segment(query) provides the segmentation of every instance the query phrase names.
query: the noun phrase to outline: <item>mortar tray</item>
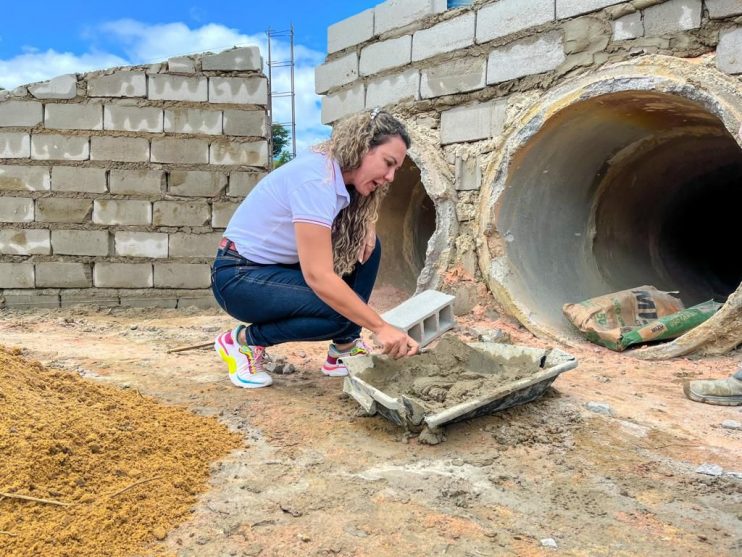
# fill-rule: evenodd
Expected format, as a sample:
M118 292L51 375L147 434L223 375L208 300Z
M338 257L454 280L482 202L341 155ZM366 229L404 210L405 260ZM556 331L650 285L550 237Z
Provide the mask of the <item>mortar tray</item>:
M381 391L365 379L366 371L374 367L373 357L368 355L357 356L343 359L350 373L344 380L344 391L356 400L369 415L378 413L395 423L411 430L419 430L426 425L431 428L488 414L533 401L542 395L558 375L576 367L578 362L574 356L557 349L541 349L523 346L487 342L467 343L475 351L490 357L497 362L507 366L509 362L526 362L536 370L531 374L515 381L502 383L492 389L472 398L443 409L433 410L420 399L404 395L394 396Z

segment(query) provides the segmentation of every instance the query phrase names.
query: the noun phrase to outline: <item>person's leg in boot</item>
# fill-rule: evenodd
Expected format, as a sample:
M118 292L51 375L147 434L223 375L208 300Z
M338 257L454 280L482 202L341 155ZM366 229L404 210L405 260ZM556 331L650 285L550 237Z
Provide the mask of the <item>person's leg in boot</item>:
M684 383L684 392L689 399L700 402L717 405L728 406L733 406L742 405L742 366L736 372L727 378L714 380L700 380L688 381Z

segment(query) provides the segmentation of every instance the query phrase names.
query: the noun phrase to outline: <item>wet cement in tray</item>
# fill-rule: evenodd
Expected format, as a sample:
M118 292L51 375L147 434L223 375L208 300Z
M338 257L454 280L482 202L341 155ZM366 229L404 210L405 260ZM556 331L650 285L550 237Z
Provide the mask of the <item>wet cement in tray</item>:
M364 371L359 375L363 380L390 396L395 397L402 395L415 399L431 410L436 412L470 400L485 396L506 385L532 375L540 370L539 361L525 356L506 361L470 347L453 335L445 335L435 347L417 356L395 360L382 356L373 356L374 367Z

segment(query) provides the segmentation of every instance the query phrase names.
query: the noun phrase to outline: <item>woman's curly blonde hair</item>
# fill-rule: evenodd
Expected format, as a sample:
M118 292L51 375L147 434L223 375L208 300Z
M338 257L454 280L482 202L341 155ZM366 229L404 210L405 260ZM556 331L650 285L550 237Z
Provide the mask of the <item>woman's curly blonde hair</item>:
M412 144L409 135L403 123L387 112L376 109L372 111L356 114L338 122L334 126L330 139L313 147L314 151L322 153L338 162L342 172L356 169L360 166L363 158L371 149L387 142L395 136L401 137L407 148ZM388 182L366 197L352 192L350 204L339 213L333 223L332 234L334 269L339 276L350 274L356 265L359 251L369 226L377 221L379 207L389 188Z

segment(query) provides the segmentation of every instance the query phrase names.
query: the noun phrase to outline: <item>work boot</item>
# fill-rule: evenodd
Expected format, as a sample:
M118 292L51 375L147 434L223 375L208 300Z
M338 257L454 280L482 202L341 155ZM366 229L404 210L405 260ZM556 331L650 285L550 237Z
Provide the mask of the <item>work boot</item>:
M683 388L687 397L692 400L709 404L727 406L733 406L742 405L742 367L732 375L724 379L710 380L702 380L686 381Z
M227 365L231 382L236 386L243 388L258 388L272 385L272 378L264 370L265 348L261 346L245 345L240 345L237 340L239 331L243 326L239 326L233 330L222 333L215 340L215 350Z
M321 369L324 375L335 377L348 376L348 371L341 358L359 355L367 355L371 351L360 338L355 340L353 346L342 352L338 350L335 344L330 344L326 360Z

